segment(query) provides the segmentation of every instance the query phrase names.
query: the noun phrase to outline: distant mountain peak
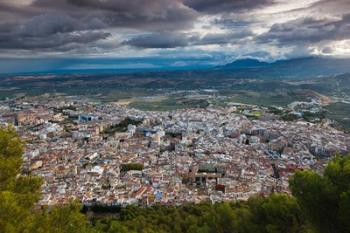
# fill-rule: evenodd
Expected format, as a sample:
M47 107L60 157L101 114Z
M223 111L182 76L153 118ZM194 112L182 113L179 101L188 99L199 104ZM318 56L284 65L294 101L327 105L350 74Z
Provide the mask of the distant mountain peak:
M240 69L257 68L264 67L269 65L269 63L258 61L260 60L250 58L247 58L243 59L239 59L225 65L224 64L224 68L233 69Z

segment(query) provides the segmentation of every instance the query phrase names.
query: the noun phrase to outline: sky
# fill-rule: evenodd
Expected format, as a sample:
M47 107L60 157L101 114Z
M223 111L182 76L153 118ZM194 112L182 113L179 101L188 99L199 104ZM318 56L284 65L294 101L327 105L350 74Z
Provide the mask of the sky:
M60 69L116 69L169 67L206 66L222 64L241 58L255 58L266 61L311 56L350 57L350 0L175 0L0 0L0 72L43 70L48 67Z

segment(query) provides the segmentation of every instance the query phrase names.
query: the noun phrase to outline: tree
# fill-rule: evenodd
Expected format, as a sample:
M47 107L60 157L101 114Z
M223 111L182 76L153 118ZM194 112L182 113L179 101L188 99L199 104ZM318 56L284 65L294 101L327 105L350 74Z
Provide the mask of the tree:
M238 203L238 206L234 206L236 227L236 232L249 233L255 232L268 233L277 233L281 232L288 233L295 233L304 232L305 222L301 214L299 206L295 198L289 196L284 194L273 194L268 197L256 196L251 198L246 202Z
M7 190L15 180L16 175L20 172L22 162L23 146L23 142L18 136L13 128L9 127L5 128L0 128L0 190Z
M35 217L32 225L29 232L38 233L48 233L46 232L55 233L86 233L93 232L92 228L87 222L86 216L80 212L81 206L78 202L73 202L63 206L59 206L47 208L44 209L35 213Z
M80 213L81 206L76 203L70 204L62 207L46 208L43 210L35 210L35 204L40 198L40 190L42 183L42 178L29 175L21 175L22 157L24 149L24 143L20 138L12 127L0 128L0 233L34 232L45 233L58 233L91 232L92 230L87 221L86 216Z
M31 207L39 200L40 194L41 179L31 176L18 176L22 164L23 142L12 127L5 128L0 128L0 232L23 232L32 222Z
M310 221L313 227L320 233L334 233L332 232L343 233L350 232L350 156L337 156L334 160L329 163L324 172L323 176L311 171L297 172L290 181L290 187L294 196L296 197L306 216Z

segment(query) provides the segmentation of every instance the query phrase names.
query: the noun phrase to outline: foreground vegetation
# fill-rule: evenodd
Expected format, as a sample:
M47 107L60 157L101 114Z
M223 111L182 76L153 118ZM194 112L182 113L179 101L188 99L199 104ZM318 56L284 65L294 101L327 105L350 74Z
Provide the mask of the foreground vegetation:
M247 202L205 203L173 207L157 206L149 208L143 208L132 206L118 210L116 214L108 216L81 212L81 206L75 202L64 206L40 208L34 206L40 198L40 187L43 181L39 178L29 175L18 175L21 169L23 148L23 143L12 128L0 128L0 232L9 233L25 232L43 233L108 232L112 233L125 232L169 232L248 233L340 233L350 232L350 156L336 158L330 162L322 176L310 171L297 172L290 180L290 186L293 196L281 194L273 194L268 197L257 196L250 198Z

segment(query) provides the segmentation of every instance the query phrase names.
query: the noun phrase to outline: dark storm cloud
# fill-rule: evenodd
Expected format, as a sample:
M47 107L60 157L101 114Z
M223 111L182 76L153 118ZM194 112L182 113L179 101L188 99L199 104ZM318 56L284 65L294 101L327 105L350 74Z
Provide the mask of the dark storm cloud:
M235 19L222 17L220 18L216 18L212 23L219 27L224 29L241 28L248 28L252 22L246 19L239 18Z
M0 12L12 12L16 20L6 20L10 15L2 16L0 24L0 49L24 49L28 50L35 49L42 49L56 51L68 50L101 40L112 35L106 31L119 28L134 29L150 33L126 40L121 44L142 48L167 48L184 47L194 45L219 44L232 43L233 39L238 41L240 36L244 38L251 35L247 31L241 33L231 32L223 34L216 34L210 33L201 38L196 35L191 35L181 32L192 27L194 22L198 17L207 13L234 12L256 8L269 3L273 0L154 0L36 0L29 5L24 6L7 2L0 2ZM227 27L229 22L224 22L222 27ZM120 46L116 42L115 47ZM239 20L235 23L239 25Z
M39 52L59 52L74 53L78 51L84 51L80 54L119 51L119 46L129 46L141 49L137 50L129 50L142 53L142 49L154 48L160 49L202 46L207 45L218 45L217 48L222 48L226 45L246 45L259 46L263 50L271 46L281 48L292 45L299 45L306 48L311 44L325 41L340 40L350 38L350 16L345 14L350 12L350 0L321 0L311 5L295 3L293 15L286 15L282 17L284 21L289 17L294 18L294 13L301 15L299 19L280 24L275 24L269 28L273 22L278 22L276 15L285 9L286 1L272 0L35 0L31 2L12 0L0 0L0 52L14 50L20 50L19 54L25 50L28 54L32 51ZM271 7L273 13L266 11L260 15L258 10L265 7ZM320 12L327 13L325 17L333 16L332 19L320 19ZM268 31L259 36L251 32ZM230 52L222 49L218 52ZM214 28L214 32L209 31Z
M0 48L13 49L58 49L63 46L70 44L85 44L97 41L98 40L104 39L108 37L109 33L86 31L88 32L70 33L62 33L50 35L44 37L24 36L18 37L14 35L10 35L6 36L1 35L0 44Z
M277 24L273 25L269 31L259 36L258 41L263 43L270 42L276 42L277 44L284 45L306 44L310 44L330 40L340 40L350 38L350 14L341 17L341 19L315 19L310 17L291 21L281 24Z
M169 0L153 0L149 1L141 0L106 0L102 1L90 0L68 0L66 1L77 6L95 9L101 9L110 11L114 11L125 15L130 14L134 16L139 15L145 15L149 17L159 17L162 13L166 14L169 9L173 7L174 8L178 8L180 2Z
M17 10L21 10L20 9L10 5L8 3L0 2L0 12L9 12L7 11L16 12Z
M250 10L264 6L269 5L273 3L273 0L184 0L184 4L200 12L212 13L235 12L245 11Z
M90 0L36 0L31 5L21 6L4 2L0 2L0 13L9 12L12 14L16 14L17 20L5 20L10 16L2 14L4 18L0 17L0 49L38 49L42 48L49 49L51 46L53 50L61 47L70 48L69 44L91 43L106 38L112 34L104 32L113 28L134 28L140 30L151 30L155 31L172 30L178 30L191 26L194 20L198 15L195 11L183 5L180 1L168 0L134 0L130 1L124 0L106 0L102 1Z
M37 14L41 14L35 8L27 7L23 7L12 5L9 4L0 0L0 24L1 22L5 23L10 21L13 22L19 22L19 21L28 19L31 17L35 16Z
M188 46L191 40L191 37L183 33L169 32L164 32L162 33L153 33L139 36L123 42L123 44L132 46L140 48L170 48L183 47Z
M65 11L78 17L82 17L86 15L97 17L107 25L111 27L140 28L151 28L154 30L168 30L182 28L190 26L198 15L194 10L184 6L180 1L176 0L106 0L102 1L92 0L36 0L33 5L33 7L39 8L47 10L52 9Z
M136 47L141 48L173 48L190 46L203 45L216 45L229 44L234 43L247 38L254 35L250 30L241 30L239 31L234 31L226 33L210 33L205 35L201 37L197 34L182 33L178 32L173 32L151 33L138 36L123 42L122 44Z
M326 47L322 49L322 53L325 54L331 54L334 50L334 49L330 47Z
M195 20L201 15L209 13L215 13L240 12L245 10L249 10L271 4L274 0L102 0L35 0L32 5L26 8L28 11L45 13L52 11L62 11L77 18L83 19L88 16L98 18L102 21L109 27L139 28L148 30L163 31L176 30L190 28Z
M13 49L43 49L56 48L67 44L74 43L76 44L93 42L108 37L110 34L102 31L90 30L94 28L97 29L100 24L100 22L94 20L90 22L88 27L83 23L65 14L59 13L52 13L50 14L38 15L21 24L0 24L0 48Z
M54 34L71 32L80 30L86 27L80 22L69 16L65 14L53 13L49 14L37 15L14 30L18 35L27 36L39 37L43 37Z

